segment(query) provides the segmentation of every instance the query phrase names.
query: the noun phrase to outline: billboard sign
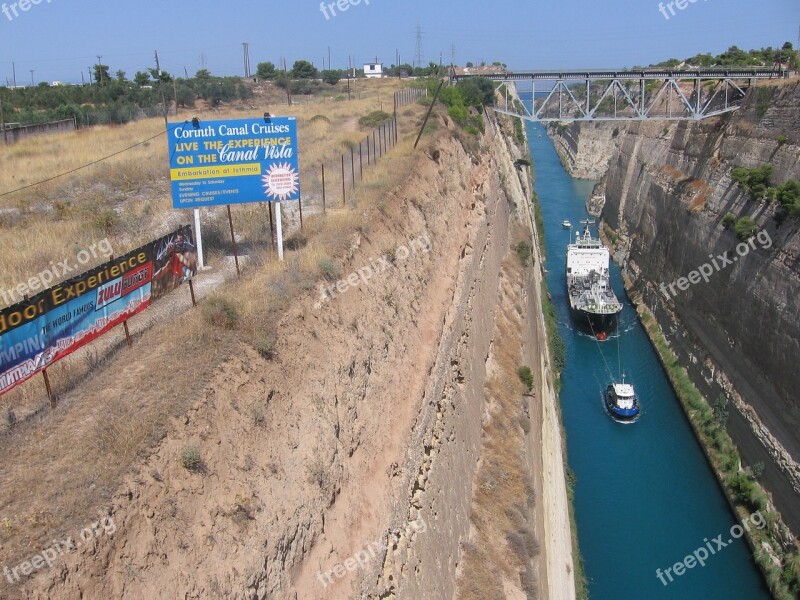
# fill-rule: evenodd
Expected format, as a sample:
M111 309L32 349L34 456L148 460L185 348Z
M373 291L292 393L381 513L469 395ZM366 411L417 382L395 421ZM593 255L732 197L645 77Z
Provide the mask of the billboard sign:
M174 208L181 209L254 202L298 200L300 196L296 117L271 117L269 118L187 122L169 125L170 175Z
M45 368L95 339L139 312L196 273L197 254L192 241L192 230L186 226L130 252L124 256L111 260L89 271L53 286L30 299L0 310L0 396Z

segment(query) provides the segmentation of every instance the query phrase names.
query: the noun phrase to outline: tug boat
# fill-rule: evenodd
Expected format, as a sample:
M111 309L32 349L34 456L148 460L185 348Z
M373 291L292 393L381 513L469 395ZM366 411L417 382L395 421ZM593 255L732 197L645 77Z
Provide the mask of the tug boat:
M620 422L632 422L636 420L640 413L640 406L639 401L632 384L626 383L624 373L621 383L612 383L608 385L605 394L605 406L612 418Z

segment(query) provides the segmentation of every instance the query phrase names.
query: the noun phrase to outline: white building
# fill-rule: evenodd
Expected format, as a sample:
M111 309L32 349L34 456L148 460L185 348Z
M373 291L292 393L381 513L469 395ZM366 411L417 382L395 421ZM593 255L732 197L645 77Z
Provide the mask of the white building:
M382 63L364 63L364 73L365 77L370 78L381 78L384 76Z

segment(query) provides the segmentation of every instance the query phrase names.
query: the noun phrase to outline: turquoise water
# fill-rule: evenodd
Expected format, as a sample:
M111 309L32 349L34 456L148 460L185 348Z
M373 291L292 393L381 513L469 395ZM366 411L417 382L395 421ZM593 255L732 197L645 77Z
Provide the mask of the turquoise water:
M584 205L593 184L572 179L565 171L541 125L527 125L536 175L536 185L545 223L547 283L558 314L559 328L567 349L561 400L570 464L576 476L575 507L579 536L591 600L648 600L653 599L754 600L771 598L745 542L730 535L735 519L694 436L655 353L624 291L619 268L612 263L612 285L624 305L618 334L601 343L575 329L568 312L565 285L565 253L570 234L560 224L566 218L575 226L587 216ZM620 361L639 395L643 411L637 423L625 425L612 421L602 406L602 392L612 376L618 376ZM673 581L663 574L665 585L657 578L656 569L664 571L705 545L704 537L712 547L704 566L696 564L679 576L670 571ZM722 534L723 549L712 540ZM762 522L756 516L751 528Z

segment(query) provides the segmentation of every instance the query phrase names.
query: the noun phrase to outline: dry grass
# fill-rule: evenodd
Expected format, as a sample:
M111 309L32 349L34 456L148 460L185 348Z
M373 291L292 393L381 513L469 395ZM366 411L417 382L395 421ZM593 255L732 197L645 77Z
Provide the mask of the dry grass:
M401 142L392 153L369 170L348 201L348 206L308 217L296 250L288 250L285 262L278 262L272 252L255 252L240 281L229 282L215 296L238 317L229 323L203 319L204 307L152 324L128 351L118 330L104 338L112 350L80 359L74 355L49 368L51 382L61 397L57 411L45 410L0 435L0 526L0 564L15 564L45 547L54 535L74 535L107 503L127 473L136 467L173 426L172 421L203 396L203 389L217 367L248 343L266 359L280 348L274 314L302 295L313 294L324 276L319 267L320 258L328 258L341 266L354 239L370 229L371 219L385 219L386 203L391 211L391 189L408 180L421 153L411 154L414 119L406 119L401 128ZM51 212L24 214L14 231L0 229L0 247L8 248L11 255L0 255L0 274L18 261L32 266L72 249L73 240L53 237L55 232L68 232L84 243L95 235L85 225L85 214L75 210L56 220ZM374 99L345 104L312 105L299 109L301 146L306 145L306 157L318 158L339 150L342 141L360 134L347 128L350 121L374 106ZM150 203L148 211L136 208L142 223L150 210L150 225L173 217L167 198L165 151L162 147L159 157L142 157L140 166L157 161L161 172L156 182L133 182L131 186L159 191L165 198ZM34 380L3 396L0 413L21 403L44 404L42 385ZM67 164L39 156L36 164L42 169L60 169ZM143 131L159 125L144 121L119 130ZM37 138L28 144L44 154L49 138ZM77 189L89 189L93 175L82 172ZM325 112L332 124L320 127L321 118L310 125L310 117ZM109 127L97 131L99 137L112 135ZM130 207L135 194L121 203L124 210ZM256 425L260 421L257 406L251 414ZM254 213L235 210L235 219ZM152 318L147 311L133 320ZM422 106L413 108L417 117L425 110ZM97 180L96 185L120 186ZM16 153L25 146L11 147ZM83 195L76 202L88 202ZM247 210L258 211L257 204Z
M57 135L28 138L9 146L0 146L0 194L67 172L154 136L153 140L117 156L48 183L0 197L0 288L11 289L49 267L51 261L74 260L77 252L107 237L118 256L190 219L189 212L172 210L168 174L169 158L162 119L148 119L119 126L104 126ZM303 172L302 191L309 201L321 201L321 185L318 166L325 162L331 169L329 185L332 191L341 188L339 156L366 136L368 131L358 126L358 118L382 107L392 107L393 92L406 84L393 80L359 83L362 98L347 102L330 101L299 105L274 107L267 103L192 112L202 119L239 118L261 114L268 109L274 113L297 116L299 131L299 160ZM267 223L266 209L258 205L248 205L234 209L238 235L246 239L261 239ZM209 209L203 213L213 223L224 219L223 209ZM103 261L98 260L93 264L81 265L87 269ZM190 118L185 111L180 117Z
M495 332L490 363L495 366L485 386L490 415L483 429L483 446L473 504L471 544L465 547L462 575L459 579L457 597L465 599L503 598L503 580L509 581L523 590L529 598L536 598L537 585L531 562L539 554L539 543L534 537L532 519L535 495L524 453L527 446L523 421L527 418L523 410L525 400L522 395L525 389L517 375L517 369L522 363L521 319L517 307L521 301L518 281L522 280L522 268L515 252L510 251L502 266L501 279L503 301L495 318ZM524 239L522 227L514 224L514 244Z

